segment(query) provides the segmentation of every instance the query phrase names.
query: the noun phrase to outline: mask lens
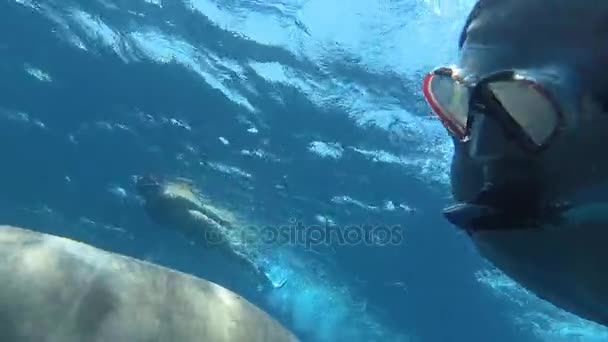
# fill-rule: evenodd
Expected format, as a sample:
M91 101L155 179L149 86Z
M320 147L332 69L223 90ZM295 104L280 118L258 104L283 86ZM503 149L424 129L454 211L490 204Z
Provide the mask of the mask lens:
M455 81L452 76L432 73L425 77L423 90L425 98L434 111L448 129L454 134L460 138L464 138L468 113L469 93L469 89Z
M495 97L506 111L536 145L540 146L547 142L557 127L559 118L559 113L556 107L538 85L526 80L509 80L507 81L499 81L488 84L489 88Z

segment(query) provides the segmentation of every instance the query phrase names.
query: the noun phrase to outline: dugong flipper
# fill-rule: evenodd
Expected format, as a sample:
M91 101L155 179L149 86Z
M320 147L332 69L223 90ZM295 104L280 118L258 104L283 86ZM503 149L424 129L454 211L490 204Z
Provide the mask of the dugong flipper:
M146 262L108 252L68 239L15 227L0 225L0 341L73 342L113 341L117 342L162 341L214 341L299 341L294 335L261 310L236 294L214 283Z

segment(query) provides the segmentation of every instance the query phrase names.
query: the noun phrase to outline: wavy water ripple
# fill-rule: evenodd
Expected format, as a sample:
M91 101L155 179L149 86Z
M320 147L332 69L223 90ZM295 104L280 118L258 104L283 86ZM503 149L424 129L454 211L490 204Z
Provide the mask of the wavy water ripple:
M473 1L426 0L422 1L356 1L316 0L272 1L150 0L135 2L113 1L51 1L17 0L13 3L45 20L53 37L71 46L70 56L85 56L90 66L103 67L100 60L116 58L115 68L141 76L154 71L166 78L175 65L191 78L170 81L177 89L164 89L160 96L144 83L127 90L151 101L165 94L171 109L144 108L144 103L129 99L132 94L112 95L122 101L119 109L104 106L104 96L120 83L100 88L98 102L77 108L80 115L70 123L61 122L60 115L25 110L27 102L0 108L0 121L8 128L27 133L36 146L69 144L70 152L58 152L68 165L72 155L96 161L75 163L73 168L51 170L49 192L59 189L85 198L98 196L105 210L82 207L79 214L62 213L51 203L38 203L51 195L31 195L39 205L22 207L14 215L33 218L38 224L69 225L71 234L92 241L139 241L152 232L142 233L123 208L137 206L137 198L131 191L133 173L140 172L143 165L189 176L206 185L205 191L252 221L275 221L291 216L333 226L380 217L410 224L421 215L422 197L395 187L406 182L405 188L431 187L446 197L451 146L440 123L430 118L419 89L421 75L434 66L456 60L456 38ZM417 328L367 300L364 286L352 286L354 276L337 266L337 255L351 253L341 248L309 251L303 255L290 247L269 250L254 251L274 276L290 279L285 290L264 298L268 309L279 315L307 340L417 341ZM567 314L532 296L500 272L490 268L470 275L487 291L512 307L511 322L542 341L599 341L607 338L606 330ZM68 82L65 69L45 67L42 62L23 60L17 64L24 76L43 87L63 87ZM151 260L166 260L195 273L191 255L169 252L155 253L153 247L134 247L131 252ZM387 288L407 293L407 281L381 279L371 291ZM89 176L103 185L96 188L85 174L94 172L99 163L108 167L104 175ZM94 70L78 70L91 85L101 81L89 76ZM198 99L197 107L180 108L180 101ZM120 148L100 149L99 142L115 142ZM359 271L371 275L377 266L373 262ZM24 149L24 155L42 154L38 148ZM14 48L0 42L0 52ZM57 207L71 208L57 199ZM99 105L105 112L92 114ZM332 186L314 187L323 181Z

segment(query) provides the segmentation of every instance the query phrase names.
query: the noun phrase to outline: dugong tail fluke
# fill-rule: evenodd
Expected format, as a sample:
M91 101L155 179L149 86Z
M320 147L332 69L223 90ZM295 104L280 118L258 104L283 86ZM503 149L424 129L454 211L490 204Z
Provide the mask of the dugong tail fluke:
M64 238L15 227L0 225L0 320L0 341L75 342L117 341L134 342L143 341L217 342L226 341L299 341L296 337L267 314L235 293L211 282L153 264L101 250L91 246Z

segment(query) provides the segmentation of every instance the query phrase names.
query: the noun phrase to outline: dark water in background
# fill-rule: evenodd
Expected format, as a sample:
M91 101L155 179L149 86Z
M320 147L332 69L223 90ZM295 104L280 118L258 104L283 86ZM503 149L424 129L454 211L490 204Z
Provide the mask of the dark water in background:
M145 2L28 2L2 1L0 11L0 221L66 236L112 251L148 260L216 281L240 293L275 316L305 341L338 340L369 341L395 341L410 335L420 341L553 341L560 333L545 337L533 333L534 329L556 329L548 318L527 326L524 321L544 318L539 316L524 316L538 306L531 301L525 308L501 296L477 279L476 272L489 267L477 255L467 239L444 222L438 213L450 197L445 183L435 182L447 164L441 134L401 134L375 126L361 125L339 98L352 95L338 88L319 105L303 89L267 80L250 63L274 63L294 71L304 82L334 79L346 84L365 85L372 96L393 96L404 111L415 112L418 118L427 113L417 93L419 79L371 70L348 53L323 61L308 59L285 48L261 44L229 30L180 2L164 2L162 8ZM282 225L294 217L308 225L317 223L315 216L328 216L339 225L368 223L402 226L405 238L400 245L380 247L369 245L318 247L313 254L300 246L266 247L264 253L293 273L282 293L268 298L200 257L199 252L176 233L157 228L147 220L133 192L132 176L150 172L191 178L215 202L259 223ZM235 70L215 63L215 76L229 89L241 94L257 112L236 103L183 63L182 55L174 51L174 60L162 64L134 42L132 33L153 28L215 56L215 61L228 60L241 66ZM85 11L112 28L120 40L114 50L80 24L75 8ZM264 3L232 1L223 5L230 10L243 5L242 11L271 11ZM320 151L333 152L332 145L311 144L316 141L336 143L343 148L337 159L315 151L310 146L326 146ZM398 7L405 12L431 15L408 1ZM315 35L295 20L291 26L302 36ZM411 207L415 210L383 209L387 201ZM405 162L386 162L386 156L405 156ZM162 46L163 41L147 36L141 41ZM51 79L45 80L36 70L44 71ZM565 332L563 341L577 341ZM423 165L407 162L427 158ZM416 139L428 139L422 149ZM73 44L78 38L86 50ZM544 308L544 315L557 315Z

